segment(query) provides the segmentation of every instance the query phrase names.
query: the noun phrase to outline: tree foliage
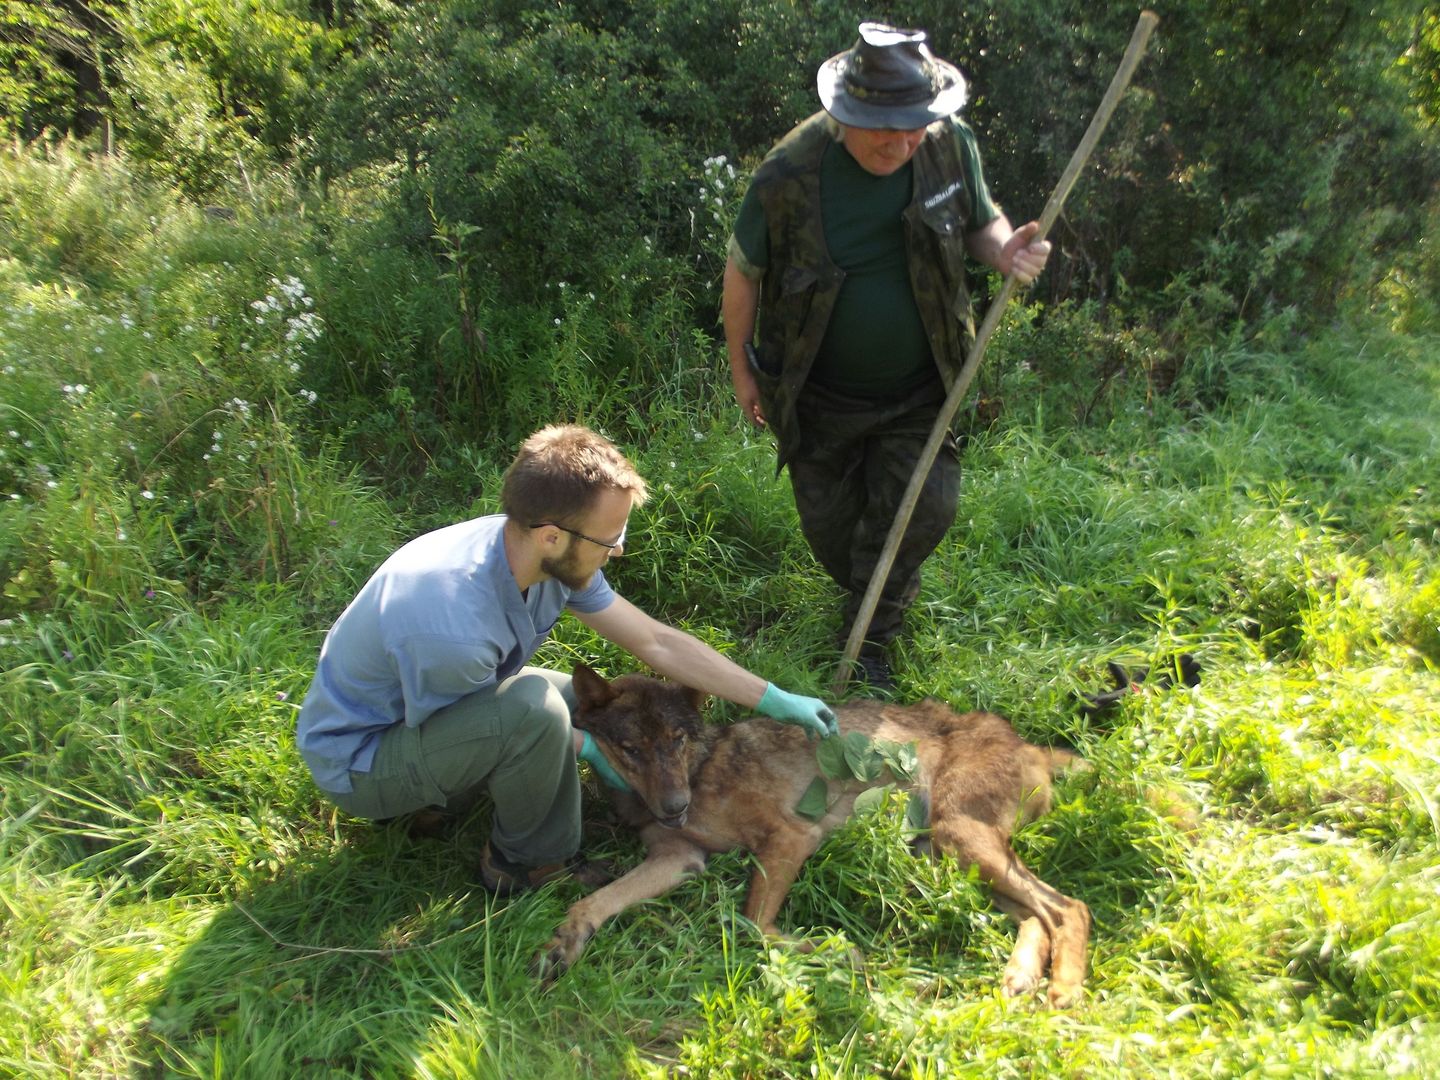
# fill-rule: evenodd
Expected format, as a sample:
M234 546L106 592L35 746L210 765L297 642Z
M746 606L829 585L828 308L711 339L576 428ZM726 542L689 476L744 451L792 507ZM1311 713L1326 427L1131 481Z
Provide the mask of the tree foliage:
M714 333L725 238L749 171L783 132L816 109L815 69L854 40L857 22L870 17L929 28L936 52L960 64L972 84L967 116L978 131L993 192L1016 222L1037 215L1106 88L1136 18L1133 7L1062 0L878 3L836 0L133 0L121 6L45 0L0 6L12 135L92 125L103 110L135 164L206 201L244 199L255 164L276 164L322 182L333 242L353 259L335 275L334 297L354 295L356 271L403 272L384 303L345 320L342 382L358 401L394 393L437 421L494 407L554 372L526 369L522 356L551 332L576 364L655 377L678 337ZM1176 0L1053 235L1058 250L1036 293L1053 312L1068 303L1104 326L1123 362L1143 353L1146 375L1177 368L1197 341L1229 330L1327 319L1344 303L1417 302L1436 260L1414 246L1433 220L1440 169L1435 122L1440 106L1440 17L1433 2L1417 13L1407 0L1321 0L1301 7L1278 0Z
M937 51L960 64L973 84L969 115L979 130L994 191L1015 218L1036 214L1098 103L1135 17L1131 7L1062 0L982 0L974 5L745 0L444 0L307 3L296 0L132 0L108 20L100 3L6 1L0 8L13 134L83 120L75 111L86 66L102 71L111 114L135 153L195 188L214 187L236 157L299 155L330 180L384 176L398 238L424 248L437 218L475 226L495 277L513 294L605 274L596 247L646 236L662 255L685 257L712 277L717 255L694 214L705 161L718 157L747 168L789 127L815 108L814 69L850 42L862 17L927 26ZM1404 0L1325 0L1301 7L1275 0L1183 0L1168 6L1150 54L1057 233L1063 252L1044 285L1049 299L1096 298L1108 305L1122 288L1156 295L1203 272L1247 318L1290 305L1324 308L1343 292L1357 255L1404 243L1438 179L1433 128L1440 75L1440 16L1432 3L1417 14Z
M0 0L0 134L5 137L34 138L46 130L66 132L93 124L99 102L97 72L93 41L94 29L104 21L107 4L24 0Z
M85 135L104 123L112 126L135 161L196 196L209 196L261 159L288 160L311 134L312 88L318 72L336 57L341 35L317 23L300 3L285 0L0 0L0 57L6 61L0 83L0 132L26 139L50 133Z
M1412 42L1399 63L1409 78L1412 96L1422 116L1433 126L1440 122L1440 6L1431 5L1413 16Z

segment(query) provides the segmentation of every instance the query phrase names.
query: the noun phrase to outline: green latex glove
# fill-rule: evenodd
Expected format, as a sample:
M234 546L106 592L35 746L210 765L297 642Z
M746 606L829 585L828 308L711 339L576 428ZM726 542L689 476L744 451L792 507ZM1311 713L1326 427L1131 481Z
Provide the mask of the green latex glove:
M811 738L817 735L824 737L838 735L838 725L834 712L819 699L787 693L770 682L757 706L757 710L778 721L804 727Z
M578 756L588 763L605 784L620 791L631 791L630 786L615 770L593 739L590 733L586 730Z

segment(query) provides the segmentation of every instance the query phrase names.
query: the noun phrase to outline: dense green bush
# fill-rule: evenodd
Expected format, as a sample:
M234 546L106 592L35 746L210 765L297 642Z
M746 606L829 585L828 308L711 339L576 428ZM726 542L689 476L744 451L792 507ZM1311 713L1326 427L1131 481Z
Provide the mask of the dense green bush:
M705 163L720 160L743 176L775 138L814 108L814 68L849 43L862 17L928 26L938 52L962 65L973 85L968 114L980 132L993 187L1015 218L1037 214L1107 85L1136 11L1051 0L971 4L774 4L751 0L538 3L461 0L304 6L296 0L148 0L87 22L50 0L30 12L9 12L7 46L17 59L12 92L29 127L57 113L52 100L75 82L61 60L67 49L101 66L120 140L143 162L198 194L239 188L258 157L300 155L328 178L367 183L391 208L395 242L428 251L437 221L475 229L476 277L509 299L531 302L561 280L589 290L645 239L657 260L654 277L685 277L701 327L713 320L714 288L732 196L715 209ZM1055 235L1062 249L1041 286L1046 300L1092 299L1127 310L1151 302L1183 332L1194 324L1194 293L1213 294L1200 320L1208 330L1232 318L1261 321L1290 306L1313 319L1350 294L1364 298L1421 228L1440 170L1432 129L1436 13L1393 0L1377 5L1328 0L1316 11L1237 0L1219 6L1189 0L1167 8L1149 55Z
M578 401L594 389L587 366L636 387L664 378L638 340L714 333L724 240L749 170L777 137L815 108L814 68L850 42L861 17L926 24L940 53L956 60L972 79L970 118L979 131L993 188L1015 219L1036 215L1098 104L1135 19L1129 8L1082 9L1069 0L971 6L777 5L753 2L538 5L434 2L402 8L365 7L351 26L352 50L330 71L313 157L334 186L380 207L351 268L380 282L400 262L408 296L373 297L374 322L389 328L383 357L359 355L366 397L398 394L430 453L444 454L445 432L502 430L509 416L454 422L459 402L477 414L502 386L517 415L571 410L572 398L549 387L575 379ZM1071 378L1077 414L1103 407L1130 380L1163 397L1195 353L1238 328L1292 336L1328 317L1341 302L1362 308L1378 296L1413 326L1427 317L1435 260L1410 254L1424 227L1440 155L1406 96L1424 80L1400 6L1372 9L1334 0L1330 32L1267 5L1229 4L1221 14L1198 2L1167 10L1149 55L1054 234L1059 248L1024 337L1043 357L1012 346L995 378L1023 382L1026 368L1055 384ZM590 332L546 339L546 322L574 316L564 288L589 299ZM697 339L686 365L714 368L718 350ZM622 278L650 288L613 288ZM1217 400L1202 386L1193 400Z
M1186 307L1196 289L1217 289L1227 300L1206 322L1209 329L1236 317L1255 322L1294 305L1308 318L1327 315L1340 297L1374 279L1372 258L1384 262L1409 246L1440 173L1433 143L1407 104L1409 88L1424 77L1413 61L1414 27L1407 4L1359 5L1341 0L1307 8L1236 1L1168 4L1145 60L1055 235L1062 249L1039 286L1046 298L1091 297L1132 309L1137 300L1159 299L1161 315ZM1068 0L910 8L907 17L933 27L939 52L955 57L971 76L976 97L968 110L981 135L991 184L1012 215L1035 216L1082 134L1116 64L1137 10L1110 4L1098 9Z
M95 122L92 110L100 103L96 74L88 65L92 28L103 16L106 4L95 3L79 9L29 0L0 0L0 137L32 139L47 131L62 134Z
M121 128L121 144L155 175L179 185L195 198L212 199L254 194L248 171L262 170L269 159L289 160L310 137L313 83L338 44L338 36L310 20L299 4L286 0L140 0L118 21L110 101Z
M144 0L86 39L106 63L123 158L115 170L39 169L6 189L6 228L39 280L13 292L59 367L22 370L15 405L51 410L95 363L62 328L75 304L89 334L122 317L161 342L120 401L86 400L87 447L116 443L115 417L145 416L127 467L139 478L156 462L213 446L292 447L295 416L308 411L324 424L332 457L356 456L376 482L408 495L419 520L460 498L479 497L473 464L557 416L647 436L651 406L665 396L697 400L724 375L715 331L724 240L750 168L784 129L814 109L814 69L868 16L928 26L937 50L965 68L992 185L1016 219L1036 213L1098 102L1135 18L1129 8L1082 9L1069 0L953 5L766 4L755 0L543 4L461 0L306 7L290 0ZM1430 37L1395 4L1371 8L1330 0L1327 32L1267 4L1168 8L1147 59L1055 233L1059 250L1032 303L1011 312L976 386L975 428L1037 410L1098 424L1135 405L1215 409L1249 394L1256 355L1281 354L1343 302L1351 312L1374 303L1402 329L1428 325L1440 274L1428 233L1436 215L1434 135L1423 123ZM236 456L216 475L169 477L177 489L202 494L175 519L185 529L235 534L233 500L293 519L287 461ZM229 205L171 235L175 215L128 196L134 171ZM273 569L295 564L288 535L267 528L248 565ZM295 154L323 185L303 198L277 163ZM106 313L90 311L84 288L122 286ZM272 228L306 198L306 229L287 236ZM120 356L135 352L128 335L108 329ZM177 565L197 564L182 542Z
M299 0L148 0L120 3L109 0L6 0L0 8L0 59L6 61L0 84L0 133L25 137L99 134L117 139L139 166L201 200L251 189L250 175L271 159L288 160L311 135L316 75L334 58L342 35L318 24Z
M315 302L354 326L326 363L349 400L332 402L366 456L387 461L419 444L437 461L513 433L547 412L618 414L591 394L663 380L669 367L714 368L717 350L692 334L714 335L724 240L748 172L776 137L815 108L814 69L869 17L927 26L937 51L965 69L992 187L1015 219L1036 215L1108 84L1136 11L1050 0L970 5L773 4L752 0L539 3L460 0L303 6L295 0L144 0L101 19L77 19L55 2L5 16L18 77L5 91L21 106L23 132L61 114L57 96L87 80L135 165L212 202L253 203L276 161L301 160L352 213L334 218L330 235L350 258L316 286ZM1059 250L1036 295L1048 305L1031 322L1035 334L1100 354L1098 385L1075 387L1081 412L1133 378L1162 395L1201 344L1236 327L1305 331L1346 303L1353 310L1379 300L1409 327L1429 320L1437 270L1425 244L1440 170L1432 125L1435 16L1394 0L1377 6L1327 0L1319 14L1239 0L1216 7L1191 0L1166 9L1149 54L1054 234ZM1058 381L1064 366L1018 356L1001 378L1021 378L1021 363Z
M686 174L682 143L641 120L645 102L664 95L636 57L643 49L630 40L517 6L467 0L386 10L370 31L384 36L384 45L359 54L336 74L326 93L330 108L320 139L319 159L332 174L375 163L399 167L396 215L399 238L426 248L439 220L469 227L477 270L512 298L538 299L539 290L563 280L589 290L606 277L608 265L643 238L669 240L682 226L693 198L681 182Z
M300 441L319 394L307 385L306 369L325 328L301 275L310 276L301 235L274 231L268 219L217 220L129 172L117 161L94 161L66 144L46 154L7 154L0 175L0 239L13 258L0 263L0 418L0 482L10 520L0 536L0 575L8 604L16 610L48 610L82 600L133 601L144 593L171 588L202 600L244 580L306 581L334 562L332 550L383 544L388 525L375 503L352 498L359 486L340 463L333 440Z

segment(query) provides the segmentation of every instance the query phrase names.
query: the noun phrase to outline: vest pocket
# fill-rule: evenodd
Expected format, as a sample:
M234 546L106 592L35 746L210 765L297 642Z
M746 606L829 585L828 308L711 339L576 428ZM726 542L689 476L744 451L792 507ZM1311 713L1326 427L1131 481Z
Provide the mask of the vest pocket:
M767 416L772 416L777 410L778 403L776 395L780 386L779 371L779 361L764 350L757 350L753 355L754 362L750 365L750 371L754 379L761 398L761 404Z
M953 200L947 200L928 210L922 210L921 217L926 226L942 237L953 237L962 236L964 229L964 218L955 206Z
M964 222L958 215L947 209L948 203L920 216L926 231L936 251L946 279L961 284L954 299L968 306L968 300L963 287L965 272Z
M796 350L798 342L815 331L809 325L809 316L820 277L812 268L796 265L784 267L780 277L778 295L773 299L776 307L774 324L783 334L777 356L770 353L769 349L762 350L762 362L778 375Z
M781 282L782 292L786 295L797 293L811 289L819 279L818 274L812 269L801 266L792 265L786 267L782 273Z

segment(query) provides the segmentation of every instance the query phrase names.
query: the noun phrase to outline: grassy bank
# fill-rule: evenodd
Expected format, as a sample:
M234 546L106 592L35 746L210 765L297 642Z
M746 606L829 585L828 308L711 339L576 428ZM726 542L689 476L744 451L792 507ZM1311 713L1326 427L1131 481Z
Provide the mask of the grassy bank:
M490 901L474 881L486 813L425 840L337 815L316 793L289 740L324 627L391 546L437 521L495 509L494 482L514 446L457 433L432 485L364 469L313 388L343 383L325 346L329 309L324 243L266 221L218 221L166 201L107 195L105 173L12 162L6 199L36 198L32 235L8 232L0 386L4 624L0 631L0 942L0 1071L27 1076L1158 1076L1421 1076L1440 1055L1440 735L1440 492L1440 347L1367 317L1304 340L1260 337L1197 348L1163 397L1134 377L1098 397L1055 369L996 360L1004 411L968 441L959 521L927 572L899 668L903 693L1004 711L1028 738L1076 744L1097 768L1063 783L1052 815L1018 835L1020 853L1045 879L1089 904L1096 917L1088 1000L1062 1015L996 993L1014 931L963 868L911 861L894 811L856 820L813 859L788 903L783 922L828 937L813 956L769 948L738 921L747 860L718 857L708 875L616 921L551 992L538 993L525 968L575 894L565 885L513 902ZM838 599L805 550L769 447L740 426L713 354L697 334L674 342L669 381L590 419L631 450L656 490L611 577L626 595L788 687L822 691L832 671ZM1134 694L1102 721L1077 715L1074 693L1106 687L1106 660L1152 662L1184 649L1205 665L1199 688ZM626 671L626 657L565 622L540 659ZM639 854L589 788L589 847L628 862ZM547 364L584 355L559 327ZM114 214L55 213L65 201Z

